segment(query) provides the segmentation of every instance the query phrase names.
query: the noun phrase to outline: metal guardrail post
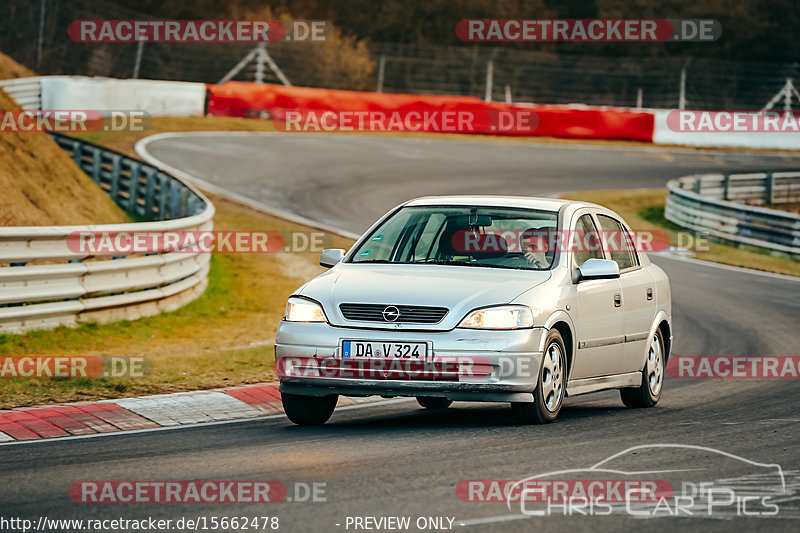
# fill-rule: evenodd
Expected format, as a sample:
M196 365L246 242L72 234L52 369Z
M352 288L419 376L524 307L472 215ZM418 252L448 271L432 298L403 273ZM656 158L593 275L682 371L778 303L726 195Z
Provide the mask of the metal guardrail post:
M153 216L154 210L155 188L155 184L157 169L149 168L145 171L146 175L145 205L144 215L146 218Z
M76 165L81 169L82 155L82 148L81 144L76 142L73 146L73 159Z
M136 210L138 202L139 184L141 164L135 163L131 163L130 168L130 173L128 195L128 202L127 211L130 215L135 216L138 214Z
M94 182L99 185L101 181L102 159L102 154L100 150L94 149L93 154L93 160L91 172L91 176Z
M166 185L167 179L163 174L159 172L158 177L158 189L159 193L158 198L158 213L157 220L163 220L167 218L168 189Z
M723 192L722 199L725 200L729 200L730 196L730 179L731 181L730 174L725 173L723 179Z
M111 182L110 195L113 200L118 203L119 198L120 166L120 157L117 155L112 155L112 159Z
M766 191L765 200L768 205L773 205L775 202L775 180L774 176L772 172L767 172L765 180L765 187Z

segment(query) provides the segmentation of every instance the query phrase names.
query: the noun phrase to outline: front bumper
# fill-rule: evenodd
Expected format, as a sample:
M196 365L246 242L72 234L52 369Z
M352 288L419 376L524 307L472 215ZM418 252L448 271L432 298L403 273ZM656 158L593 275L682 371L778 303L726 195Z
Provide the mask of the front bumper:
M433 331L385 330L331 326L325 323L297 323L282 321L276 334L275 354L281 392L314 396L337 394L349 396L427 396L444 397L460 401L475 401L530 402L536 385L547 330L543 328L503 331L456 329L449 331ZM358 339L390 342L428 342L430 347L425 367L432 372L408 372L406 368L395 367L392 361L380 362L379 371L372 366L342 369L342 365L353 361L341 359L341 341Z

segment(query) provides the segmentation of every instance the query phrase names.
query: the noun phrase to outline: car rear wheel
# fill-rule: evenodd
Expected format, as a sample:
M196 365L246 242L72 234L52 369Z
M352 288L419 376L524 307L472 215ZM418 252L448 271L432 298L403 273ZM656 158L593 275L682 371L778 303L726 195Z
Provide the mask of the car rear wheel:
M666 354L664 348L663 334L657 329L650 341L647 357L642 372L642 384L636 388L626 388L620 389L620 395L623 402L627 407L636 408L647 408L655 406L660 398L663 385Z
M537 386L533 394L535 400L531 403L511 403L512 414L519 422L527 424L540 424L553 422L557 418L563 403L566 381L566 352L563 339L557 330L553 329L549 332L545 345L545 350L538 377Z
M300 425L320 425L325 423L331 416L335 408L338 401L338 395L331 395L319 397L307 396L285 393L281 393L281 398L284 411L289 420L295 424Z
M446 398L436 397L416 397L418 404L424 408L434 410L445 409L452 404L452 400Z

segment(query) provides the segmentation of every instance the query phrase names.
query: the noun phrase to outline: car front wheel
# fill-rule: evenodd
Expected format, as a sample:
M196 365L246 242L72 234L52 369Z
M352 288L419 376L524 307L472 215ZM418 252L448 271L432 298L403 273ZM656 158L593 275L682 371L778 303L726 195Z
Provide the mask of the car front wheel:
M291 422L298 425L320 425L325 423L331 416L335 408L338 401L338 395L331 395L319 397L291 394L281 392L281 398L284 411Z
M542 362L538 376L537 386L533 394L535 400L531 403L511 403L512 415L520 422L527 424L540 424L554 422L561 409L565 392L566 378L566 352L563 339L557 330L551 329L548 335Z
M663 334L657 329L650 341L647 357L642 372L642 384L636 388L626 388L620 389L621 398L626 407L637 408L646 408L655 406L660 398L663 385L666 353L664 347Z

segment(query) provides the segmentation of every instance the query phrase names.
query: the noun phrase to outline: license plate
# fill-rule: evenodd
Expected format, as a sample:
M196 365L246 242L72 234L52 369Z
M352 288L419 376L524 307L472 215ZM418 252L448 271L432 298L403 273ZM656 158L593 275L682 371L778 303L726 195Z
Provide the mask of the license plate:
M407 360L426 360L428 353L428 347L427 343L421 342L392 342L376 341L344 340L342 343L342 359L367 358L385 358Z

